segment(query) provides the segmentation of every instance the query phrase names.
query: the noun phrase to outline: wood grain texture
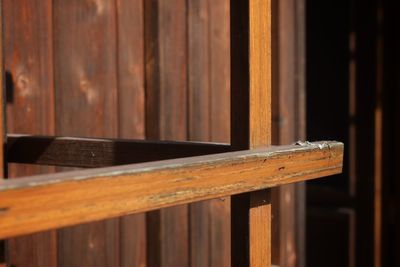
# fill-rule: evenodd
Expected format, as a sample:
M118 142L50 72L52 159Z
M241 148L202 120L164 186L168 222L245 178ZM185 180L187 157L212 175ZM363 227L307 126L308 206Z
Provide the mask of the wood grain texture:
M144 44L144 4L142 0L116 0L117 22L117 44L118 78L118 101L119 137L133 139L145 139L145 91ZM146 227L145 214L137 214L120 218L120 244L119 251L121 267L140 266L146 266Z
M250 115L249 122L250 148L271 144L271 131L272 133L271 121L272 78L271 39L271 0L251 0L249 4L249 66L250 76L249 80L250 92L250 104L249 102Z
M52 2L45 0L31 1L27 0L17 1L8 1L3 1L5 26L4 31L5 40L3 48L5 52L5 62L7 73L7 91L8 97L7 114L8 132L17 132L29 134L44 134L51 135L55 132L53 75L52 16ZM8 240L8 264L16 266L56 266L56 232L47 232ZM13 178L38 174L53 172L55 168L10 165L9 172L9 177Z
M272 83L271 62L271 2L267 0L232 1L231 6L231 98L231 142L234 149L243 149L254 148L264 145L271 145L271 88ZM270 248L271 250L271 229L266 229L271 223L270 191L247 194L232 198L232 266L270 266L271 262Z
M210 31L209 30L210 38L210 81L211 97L210 101L211 115L210 119L211 135L211 141L216 142L223 142L230 143L230 12L230 4L229 0L213 0L209 9ZM230 198L224 198L211 201L210 214L210 267L231 267L231 252L230 206Z
M271 35L271 0L254 0L249 2L249 69L250 73L249 84L250 88L249 119L249 135L250 149L264 145L271 145L271 139L272 128L271 119L272 80ZM249 250L250 266L254 267L271 266L271 222L272 218L271 211L271 193L269 190L256 192L250 195L249 228Z
M229 31L229 0L217 0L215 1L188 1L188 53L189 123L189 139L205 141L214 140L229 143L230 139L229 109L230 103L230 89L229 76L230 72ZM192 204L190 208L190 244L191 266L230 266L230 198L227 198Z
M229 152L230 146L225 144L198 142L151 141L120 139L111 139L89 138L37 136L10 134L8 137L7 154L9 162L46 165L50 165L72 167L91 168L112 166L153 161L202 155Z
M56 135L67 135L101 137L114 137L118 136L117 82L116 7L114 1L100 0L96 1L86 0L74 0L70 1L54 0L53 4L54 17L53 21L55 34L54 39L56 99ZM119 220L115 219L59 230L58 261L58 266L119 266Z
M187 13L187 1L182 0L160 1L145 1L146 73L146 122L146 138L164 140L187 140L187 134ZM154 212L148 215L148 240L148 254L149 266L189 266L189 241L188 206L181 206Z
M188 1L188 12L187 16L188 22L188 110L188 131L190 140L201 141L210 141L210 119L211 114L210 103L210 44L209 23L210 25L209 12L211 3L207 0L196 0L192 1ZM210 201L194 203L189 206L190 240L190 267L209 266L211 250L210 249Z
M271 196L271 190L265 190L251 193L250 198L250 209L249 213L250 237L251 246L250 253L250 266L268 266L268 264L271 260L271 253L272 249L271 242Z
M21 179L5 180L0 185L1 215L0 226L0 238L81 223L104 219L117 216L146 211L177 205L264 189L281 185L334 174L342 171L343 158L343 144L336 142L323 142L300 145L262 148L254 150L234 152L166 161L137 164L93 170L66 172Z

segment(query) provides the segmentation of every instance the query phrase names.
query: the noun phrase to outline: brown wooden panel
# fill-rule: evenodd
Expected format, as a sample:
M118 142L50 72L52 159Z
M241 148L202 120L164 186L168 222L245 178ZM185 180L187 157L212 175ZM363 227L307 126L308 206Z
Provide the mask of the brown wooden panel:
M187 1L182 0L162 1L151 0L153 1L145 1L146 73L146 137L151 139L172 140L186 140L187 136L187 17ZM149 266L189 266L189 245L188 206L182 206L151 213L148 217L149 248L148 253Z
M209 9L210 45L210 95L211 99L210 102L211 114L210 118L211 130L211 140L215 142L230 142L230 12L230 0L213 0ZM210 267L231 267L230 241L231 239L230 230L230 198L224 198L211 201L210 216Z
M104 137L114 137L118 135L117 105L116 40L116 13L114 1L100 0L96 1L84 0L74 0L70 1L54 0L54 30L57 34L54 37L56 98L56 134L61 135L70 135ZM58 266L117 266L119 261L118 246L119 220L109 220L62 230L58 232L59 241L58 250L59 255Z
M210 140L210 84L210 58L209 25L210 23L209 16L210 5L214 4L207 0L195 0L187 2L188 15L188 106L189 134L188 138L191 140L206 141ZM210 202L200 202L189 205L190 233L190 266L194 267L209 266L210 256Z
M305 144L277 147L266 147L257 149L157 162L146 163L38 176L29 178L5 180L0 185L1 212L0 217L0 238L74 224L88 222L123 215L151 210L259 190L334 174L341 172L343 160L343 144L338 142L319 142ZM259 240L265 243L265 236ZM253 231L255 243L257 239Z
M118 103L119 137L134 139L145 139L145 90L144 86L145 82L144 67L144 4L142 0L117 0L117 38L118 82ZM145 266L146 262L146 229L145 214L135 214L137 215L127 216L120 219L120 266L124 267L137 266ZM153 153L159 150L155 149Z
M5 37L4 47L6 56L5 61L7 73L7 86L9 102L7 112L8 131L30 134L54 134L54 99L53 84L52 9L51 1L33 0L24 0L20 1L3 1L5 27L4 31ZM9 264L16 266L56 266L56 232L48 232L12 239L8 241ZM11 165L9 171L9 177L25 176L55 171L53 168Z
M229 48L229 1L225 0L216 1L188 1L188 58L189 118L189 139L194 140L208 141L211 139L229 142L229 110L229 89L230 59ZM230 199L220 199L207 202L193 204L190 209L190 222L191 266L230 266Z
M152 141L118 139L62 137L39 136L8 134L7 156L9 162L60 166L90 168L103 167L144 162L186 157L226 152L230 151L230 145L225 144L209 143L202 142Z

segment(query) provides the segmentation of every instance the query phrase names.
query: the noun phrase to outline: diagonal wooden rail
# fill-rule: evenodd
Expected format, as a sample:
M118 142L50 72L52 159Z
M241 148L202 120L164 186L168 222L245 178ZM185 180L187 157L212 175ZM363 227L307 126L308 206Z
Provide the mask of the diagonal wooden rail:
M10 180L1 180L0 185L0 238L4 238L21 235L134 213L148 211L183 204L259 190L281 185L334 174L342 172L343 144L338 142L323 142L279 147L258 148L259 149L172 160L81 171L77 171Z

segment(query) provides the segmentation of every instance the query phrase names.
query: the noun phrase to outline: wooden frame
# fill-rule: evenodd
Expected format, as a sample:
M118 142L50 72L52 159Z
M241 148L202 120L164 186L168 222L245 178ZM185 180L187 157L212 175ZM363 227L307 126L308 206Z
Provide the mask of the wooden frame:
M338 173L342 171L343 144L337 142L305 143L283 147L267 147L271 142L271 0L231 0L232 93L231 122L231 145L190 143L142 142L111 140L16 136L9 135L8 155L11 161L38 164L87 167L100 167L122 164L234 151L240 151L220 154L83 171L79 171L0 181L0 237L4 238L124 215L226 196L232 196L232 266L271 266L271 205L269 188L281 185ZM24 153L25 147L35 147L40 153ZM115 148L122 145L137 151L126 149L122 152ZM160 153L146 153L151 149L158 149ZM100 161L95 157L100 152ZM1 71L4 78L4 67Z

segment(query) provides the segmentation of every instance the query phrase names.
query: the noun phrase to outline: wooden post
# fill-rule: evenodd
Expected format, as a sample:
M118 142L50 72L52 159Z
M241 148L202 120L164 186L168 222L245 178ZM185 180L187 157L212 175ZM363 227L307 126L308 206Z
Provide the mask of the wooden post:
M271 139L271 0L231 0L231 124L231 140L234 150L251 149L261 146L270 145ZM241 266L271 266L271 213L270 190L261 191L232 197L232 266Z

